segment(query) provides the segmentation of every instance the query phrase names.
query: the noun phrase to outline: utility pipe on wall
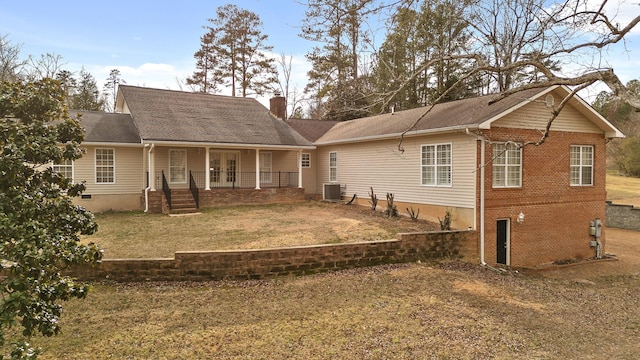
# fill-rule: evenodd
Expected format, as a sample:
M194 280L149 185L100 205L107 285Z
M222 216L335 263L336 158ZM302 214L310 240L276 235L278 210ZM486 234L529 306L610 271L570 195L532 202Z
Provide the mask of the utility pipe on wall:
M148 193L151 187L151 176L153 176L151 173L151 153L155 145L156 144L145 144L144 147L147 148L148 146L148 160L147 158L148 166L148 180L147 178L148 183L146 188L145 189L145 208L144 212L147 213L149 209L149 198Z
M480 264L486 267L485 256L485 142L482 140L480 140L481 144L480 184Z

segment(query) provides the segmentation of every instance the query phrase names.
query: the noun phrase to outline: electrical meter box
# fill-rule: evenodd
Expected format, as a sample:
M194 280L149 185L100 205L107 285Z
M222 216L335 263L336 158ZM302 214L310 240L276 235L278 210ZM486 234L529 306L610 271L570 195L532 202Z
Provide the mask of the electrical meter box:
M590 221L589 231L589 235L597 237L601 237L601 233L602 223L600 219L595 219L597 220Z

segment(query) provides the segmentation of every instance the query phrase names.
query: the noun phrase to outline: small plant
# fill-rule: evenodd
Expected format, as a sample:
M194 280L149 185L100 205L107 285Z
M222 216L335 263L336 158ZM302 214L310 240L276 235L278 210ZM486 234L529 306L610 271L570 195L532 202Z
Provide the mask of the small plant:
M394 203L394 195L391 193L387 193L386 195L387 207L385 211L385 215L388 217L397 217L398 215L398 211L396 206Z
M373 187L370 187L371 191L369 194L370 198L369 202L372 210L376 210L378 201L377 196L374 194Z
M416 212L413 208L414 207L409 207L411 208L406 208L406 210L411 219L415 221L418 220L420 209L418 208Z
M452 216L451 211L452 210L448 209L445 211L445 215L443 219L438 218L440 225L440 230L451 230L451 224Z

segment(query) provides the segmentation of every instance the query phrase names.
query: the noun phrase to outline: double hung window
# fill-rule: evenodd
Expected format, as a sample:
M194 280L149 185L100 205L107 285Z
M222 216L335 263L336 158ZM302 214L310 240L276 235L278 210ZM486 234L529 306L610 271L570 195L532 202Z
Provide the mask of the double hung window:
M260 183L272 183L272 152L260 152L259 155L260 179Z
M493 167L493 188L513 188L522 186L522 151L521 146L515 143L509 142L507 143L494 143L492 147Z
M301 156L301 164L302 168L310 168L310 153L302 153Z
M570 185L575 186L589 186L593 185L594 146L573 145L570 150Z
M424 186L452 186L452 144L436 144L434 145L421 145L421 184Z
M95 175L96 183L103 184L111 184L115 183L115 150L112 148L95 148Z
M52 170L55 172L65 176L67 178L71 180L73 180L73 161L71 160L63 160L62 162L58 163L54 163L52 166Z
M329 181L332 182L336 182L337 180L337 152L330 152L329 155Z

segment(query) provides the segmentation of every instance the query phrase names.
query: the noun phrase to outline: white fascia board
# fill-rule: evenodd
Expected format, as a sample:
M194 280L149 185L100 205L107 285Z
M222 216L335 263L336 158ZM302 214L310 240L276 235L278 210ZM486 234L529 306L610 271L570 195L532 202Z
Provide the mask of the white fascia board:
M95 146L116 147L143 147L143 143L128 143L106 142L83 142L79 145L82 146Z
M284 150L312 150L317 148L313 145L304 145L300 146L292 145L279 145L257 144L243 144L221 143L190 142L167 141L142 140L142 144L154 144L157 146L174 146L197 147L214 147L218 148L241 149L261 149Z
M422 130L410 131L404 134L404 138L426 135L433 135L458 132L461 131L478 129L478 124L469 124L467 125L461 125L443 128ZM394 133L390 134L377 135L328 141L318 142L314 143L320 146L327 145L344 144L382 140L399 139L402 135L402 133Z

